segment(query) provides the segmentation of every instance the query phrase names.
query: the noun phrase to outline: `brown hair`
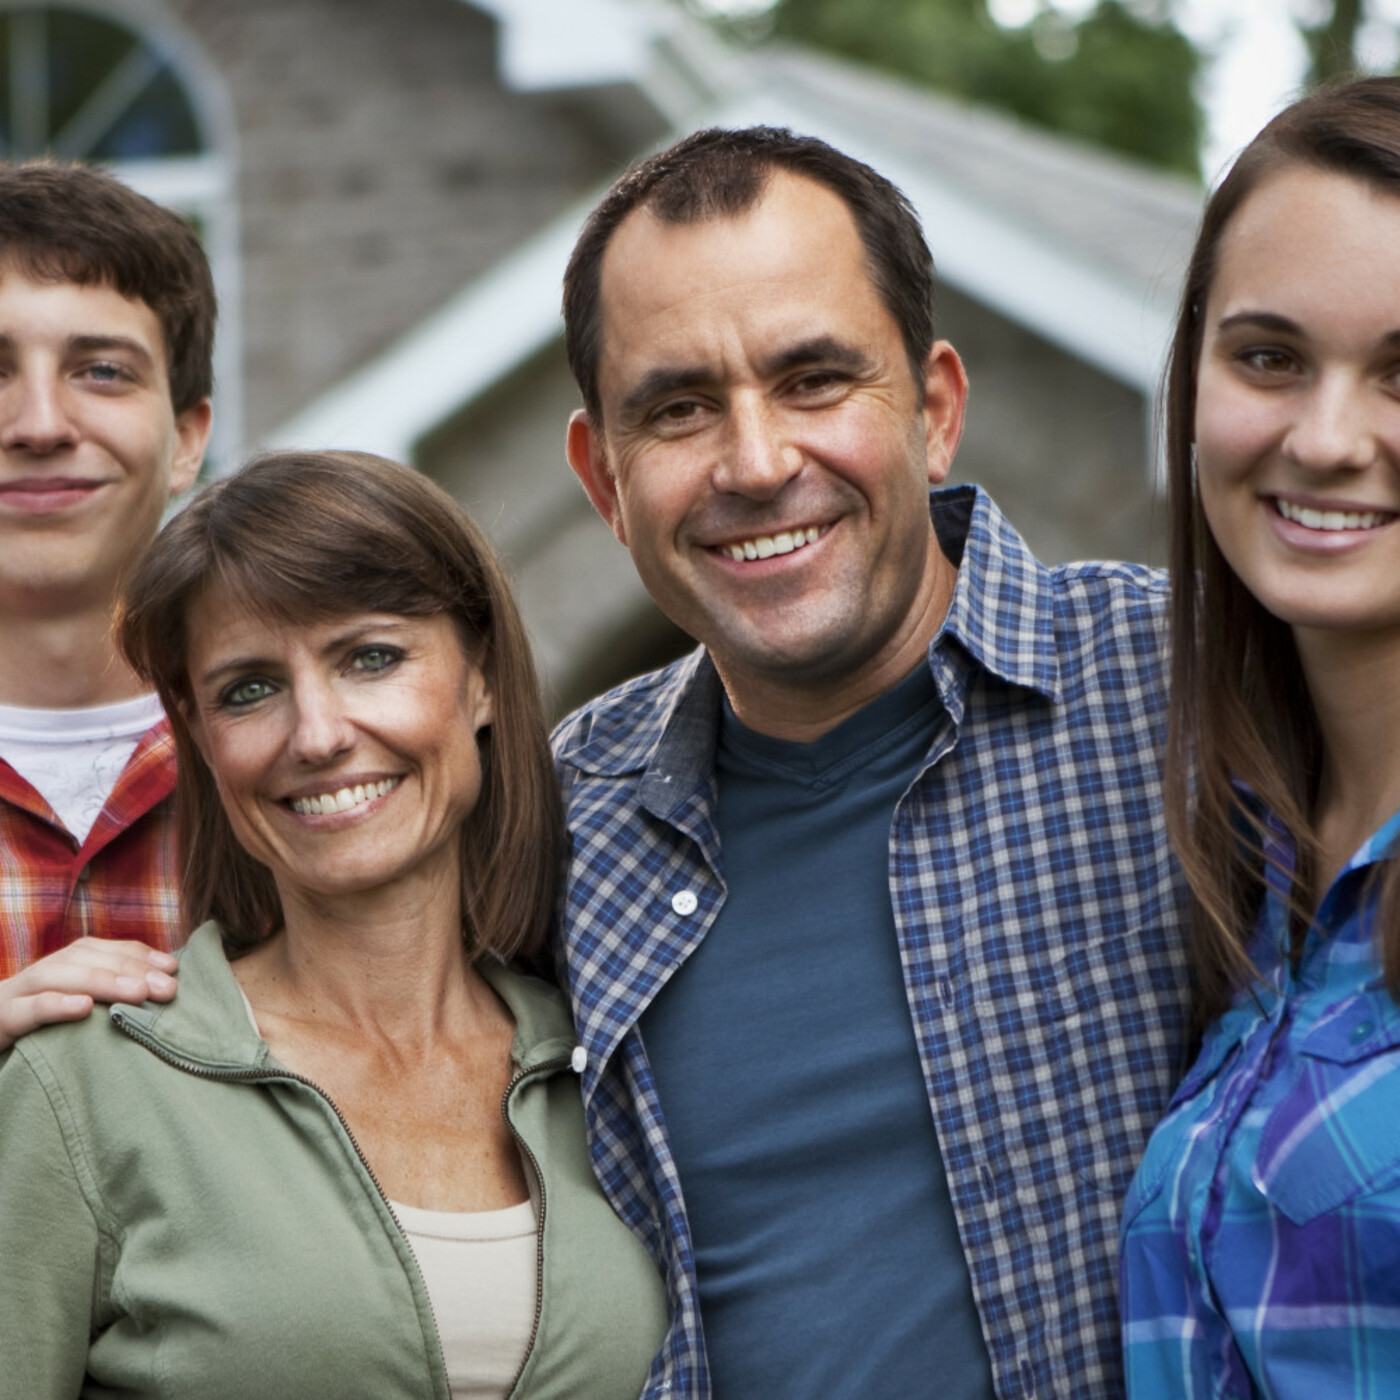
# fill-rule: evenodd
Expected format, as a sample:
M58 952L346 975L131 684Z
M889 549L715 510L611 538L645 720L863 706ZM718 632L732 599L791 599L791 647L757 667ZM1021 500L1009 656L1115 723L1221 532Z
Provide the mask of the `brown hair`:
M140 195L105 172L79 165L40 160L16 164L0 163L0 268L11 267L36 280L107 286L126 298L143 302L154 312L162 328L172 403L178 415L211 394L216 298L207 259L194 229L185 219Z
M601 266L613 234L631 211L644 206L663 222L681 225L739 216L760 200L772 170L779 169L816 181L840 197L851 212L864 248L873 285L897 323L916 382L922 385L924 364L933 343L934 264L914 210L900 190L870 167L819 140L781 128L755 127L737 130L715 128L699 131L639 163L618 179L590 215L572 251L564 279L563 308L568 359L590 417L602 424L597 378L601 346Z
M481 533L449 495L412 469L371 455L345 452L281 452L257 458L236 474L209 487L162 531L127 585L118 623L119 641L130 664L157 689L174 729L180 773L177 796L182 914L191 926L217 918L231 953L252 946L281 927L282 907L271 874L238 845L211 775L194 744L184 715L192 700L187 667L189 607L215 585L259 613L283 622L332 618L358 611L453 618L465 651L482 670L493 695L493 723L481 733L482 795L461 831L465 936L471 948L512 958L538 954L553 906L561 849L561 809L530 646L502 570Z
M1321 770L1322 738L1289 626L1268 612L1241 582L1215 543L1201 507L1194 465L1196 386L1206 306L1217 270L1221 241L1234 215L1265 179L1298 166L1350 176L1383 192L1400 195L1400 78L1367 78L1319 90L1279 113L1249 144L1207 204L1188 270L1170 355L1165 394L1166 443L1171 531L1172 651L1166 794L1168 827L1194 896L1192 933L1198 1016L1203 1021L1222 1010L1234 989L1247 984L1254 972L1244 948L1263 893L1266 810L1287 827L1298 853L1292 898L1295 939L1305 933L1316 899L1317 842L1311 818ZM1400 997L1400 860L1383 876L1378 923L1387 985Z

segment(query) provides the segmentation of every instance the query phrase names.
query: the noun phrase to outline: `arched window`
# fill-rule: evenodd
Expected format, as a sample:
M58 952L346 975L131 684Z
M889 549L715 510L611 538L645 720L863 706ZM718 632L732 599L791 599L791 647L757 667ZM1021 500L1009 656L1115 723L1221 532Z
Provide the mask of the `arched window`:
M237 219L233 199L234 122L222 79L157 0L77 0L41 5L29 0L0 0L0 158L18 160L44 154L101 165L147 196L192 218L204 241L220 296L220 322L216 362L218 401L211 457L216 467L227 467L239 444L241 421L241 352L238 319Z

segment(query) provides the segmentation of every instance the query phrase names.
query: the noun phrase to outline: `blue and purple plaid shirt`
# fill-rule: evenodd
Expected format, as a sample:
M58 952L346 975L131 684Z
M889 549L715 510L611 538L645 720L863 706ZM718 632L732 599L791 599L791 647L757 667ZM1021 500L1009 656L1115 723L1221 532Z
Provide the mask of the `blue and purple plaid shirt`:
M1208 1031L1200 1057L1173 1099L1172 1111L1155 1133L1132 1185L1125 1211L1121 1284L1128 1389L1133 1400L1252 1400L1389 1400L1400 1395L1400 1008L1384 989L1372 933L1374 902L1366 883L1375 863L1392 855L1400 829L1398 813L1350 861L1325 895L1296 969L1287 957L1286 872L1293 867L1291 844L1277 826L1270 844L1267 890L1251 951L1264 983L1245 995Z
M1185 1064L1186 984L1181 889L1163 828L1160 795L1164 708L1161 574L1130 564L1078 564L1049 569L1037 562L987 497L963 487L930 497L940 543L960 571L947 619L927 658L945 711L922 770L891 815L889 886L921 1066L1000 1400L1103 1400L1121 1394L1115 1282L1118 1213L1131 1171ZM614 1207L648 1244L667 1272L674 1320L645 1397L710 1395L686 1207L637 1021L658 989L701 941L725 897L723 856L716 839L714 757L722 692L713 666L701 652L596 700L561 725L554 743L568 810L570 857L561 915L563 967L586 1060L582 1082L594 1167ZM829 1320L835 1344L858 1346L837 1317Z

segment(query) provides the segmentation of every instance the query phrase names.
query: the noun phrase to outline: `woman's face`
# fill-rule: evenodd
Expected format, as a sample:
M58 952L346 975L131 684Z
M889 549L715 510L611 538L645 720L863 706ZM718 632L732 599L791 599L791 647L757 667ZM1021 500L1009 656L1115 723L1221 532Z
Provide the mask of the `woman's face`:
M1301 633L1307 629L1386 630L1400 638L1400 198L1339 174L1294 166L1268 178L1246 199L1223 234L1216 276L1205 309L1195 424L1200 498L1212 531L1229 564L1266 608Z
M459 829L478 801L481 779L477 732L491 720L491 697L480 670L465 656L451 618L361 613L309 624L287 624L255 615L217 586L194 602L187 615L192 734L214 777L235 834L248 853L271 869L284 902L299 891L311 896L361 895L403 882L446 880L454 894L459 888Z

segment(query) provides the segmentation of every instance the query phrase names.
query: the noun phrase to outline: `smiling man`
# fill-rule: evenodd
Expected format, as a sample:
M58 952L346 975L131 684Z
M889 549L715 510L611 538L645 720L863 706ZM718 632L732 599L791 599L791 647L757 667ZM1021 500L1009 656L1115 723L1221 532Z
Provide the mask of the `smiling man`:
M1185 1051L1185 957L1179 892L1160 815L1163 579L1136 565L1040 566L987 497L969 487L943 491L962 427L968 385L958 353L932 333L932 262L912 210L880 175L818 141L771 129L699 132L622 177L584 226L565 280L567 345L585 405L569 423L568 460L663 610L703 644L681 663L623 686L566 720L555 739L572 834L561 948L585 1057L583 1076L595 1167L615 1206L667 1265L676 1315L648 1393L762 1400L1114 1396L1121 1388L1113 1281L1118 1204L1148 1131L1165 1106Z
M173 746L158 703L122 661L112 641L112 612L123 574L151 542L170 497L193 484L209 437L215 299L206 258L190 225L98 171L43 163L0 166L0 1049L36 1024L87 1014L94 1000L136 1000L173 995L169 950L178 936L171 796L175 781Z

